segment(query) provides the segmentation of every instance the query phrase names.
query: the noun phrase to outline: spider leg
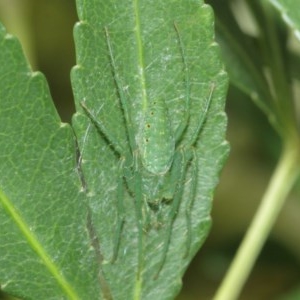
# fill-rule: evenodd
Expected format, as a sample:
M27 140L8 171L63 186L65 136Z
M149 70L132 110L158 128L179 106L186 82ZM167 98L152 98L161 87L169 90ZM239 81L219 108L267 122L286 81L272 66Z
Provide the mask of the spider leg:
M134 135L132 129L132 125L131 118L132 114L130 110L130 106L127 100L121 80L117 71L117 67L113 52L113 50L110 38L109 32L107 27L104 27L105 34L111 65L115 83L121 104L124 113L125 119L125 124L127 131L128 138L132 153L135 151L136 145L135 147L135 142Z
M188 124L189 118L190 100L190 80L188 66L186 59L186 56L184 47L183 42L181 38L177 24L174 22L173 24L177 37L179 45L179 48L181 56L183 67L184 78L185 92L185 111L184 118L180 125L178 127L175 132L175 141L179 141L182 136L184 133Z
M143 265L143 244L144 226L142 210L143 208L143 200L142 183L141 174L137 171L134 176L135 176L135 205L137 222L138 232L138 256L137 263L138 261L137 270L137 281L140 281L141 273Z
M124 113L125 119L125 123L130 149L127 153L129 153L126 158L131 163L127 164L131 170L131 172L123 173L125 179L132 190L134 195L137 224L138 234L138 247L137 270L137 282L141 281L140 280L143 263L143 238L144 232L143 209L144 203L142 187L142 177L141 170L142 166L139 165L139 161L138 157L137 148L135 140L134 130L132 126L132 122L131 117L132 115L130 103L129 103L125 94L121 79L119 76L118 71L117 65L114 57L113 50L108 28L104 27L108 51L109 56L113 73L114 79L119 96L122 108ZM121 235L124 218L121 217L119 221L119 226L118 230Z
M171 171L170 179L173 184L174 188L174 196L172 202L171 208L169 212L167 225L166 228L166 238L163 245L162 252L162 257L158 269L153 279L157 279L161 271L166 260L167 255L169 248L172 232L174 222L176 218L182 197L184 188L184 182L186 171L190 157L185 157L183 150L180 149L176 151Z
M119 249L122 231L125 219L124 213L124 207L123 203L124 195L124 183L122 171L123 160L120 161L119 170L119 176L117 190L117 227L113 244L114 246L113 251L113 255L111 261L113 263L116 261Z
M120 243L120 239L124 223L124 214L123 216L124 209L123 204L124 192L123 171L123 167L125 158L121 158L118 168L118 172L119 176L117 186L117 205L116 203L117 211L117 227L116 232L113 243L113 254L111 260L112 264L116 261L118 253ZM80 104L87 115L91 121L98 130L110 144L119 156L124 152L122 148L112 134L106 128L101 121L98 121L94 115L89 109L86 105L85 102L81 102Z
M175 140L177 143L182 139L189 123L190 117L189 113L190 109L191 79L189 73L189 67L186 58L185 50L183 42L177 25L175 20L173 24L177 36L183 67L184 78L185 90L185 110L186 112L181 123L177 128L175 132ZM197 123L196 129L194 131L192 135L185 144L180 146L183 148L191 147L196 141L203 124L206 118L206 115L211 103L212 97L213 92L216 84L212 82L209 96L205 99L203 114L202 112L201 117Z
M196 142L199 136L201 130L205 122L210 105L212 100L213 92L215 88L215 84L214 81L211 85L208 97L206 97L204 105L204 108L197 122L197 125L193 131L191 135L187 140L182 143L181 143L180 147L184 149L190 149Z
M192 233L191 214L192 208L195 201L197 189L198 166L198 160L195 152L193 149L193 156L191 162L191 184L190 182L191 188L190 197L189 202L186 207L186 216L187 230L186 251L184 258L186 258L189 254L190 249L192 240Z
M151 219L152 211L152 207L149 206L149 204L146 199L143 199L143 204L145 219L143 226L143 231L147 233L150 229L152 224L152 217Z
M191 219L191 213L192 207L194 203L196 195L197 182L198 170L198 158L195 150L192 150L192 159L191 157L192 164L191 173L192 171L191 178L192 182L191 183L191 188L190 199L186 211L187 232L186 251L184 257L188 256L191 245L192 240ZM207 113L209 109L211 103L213 91L216 85L212 82L209 96L206 99L204 107L204 111L201 116L195 129L189 140L182 144L183 149L191 149L196 142L203 125L206 119Z
M102 120L97 120L96 116L94 114L87 106L85 102L86 101L81 101L80 104L83 109L83 110L97 129L109 143L116 152L120 155L123 153L125 153L124 150L118 141L114 136L108 129L101 121Z

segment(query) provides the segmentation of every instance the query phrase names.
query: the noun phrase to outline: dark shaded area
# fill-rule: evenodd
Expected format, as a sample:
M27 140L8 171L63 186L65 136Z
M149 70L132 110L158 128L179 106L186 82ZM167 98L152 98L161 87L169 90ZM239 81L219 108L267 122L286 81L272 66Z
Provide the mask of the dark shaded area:
M44 0L32 0L32 24L35 40L35 49L37 64L37 68L46 75L50 88L53 99L61 117L64 122L70 122L71 117L75 110L70 78L70 73L71 69L75 64L75 54L73 34L73 28L78 19L74 0L54 0L50 1Z

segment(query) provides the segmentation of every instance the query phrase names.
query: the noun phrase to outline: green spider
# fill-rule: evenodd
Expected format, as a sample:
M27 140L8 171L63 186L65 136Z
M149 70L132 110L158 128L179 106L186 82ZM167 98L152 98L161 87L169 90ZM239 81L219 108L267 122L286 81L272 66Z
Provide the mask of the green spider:
M210 88L210 92L204 104L204 111L199 113L199 117L192 133L189 137L185 139L185 133L190 124L190 82L183 44L176 23L174 25L182 58L186 93L185 100L185 116L175 131L171 124L168 109L165 100L161 98L153 100L143 99L144 103L141 115L142 122L137 126L139 130L134 129L132 125L133 121L131 115L127 97L124 91L124 87L118 74L108 29L104 28L108 52L121 106L123 110L129 147L122 146L103 123L97 119L92 111L87 107L85 101L81 102L81 106L92 122L105 137L119 157L118 207L119 212L117 233L112 262L117 258L118 250L125 216L122 215L123 207L122 201L125 185L135 199L135 203L138 233L138 277L140 276L143 257L143 235L146 234L150 223L149 218L151 211L159 212L161 205L166 203L169 207L165 239L162 250L162 257L155 278L157 278L165 262L170 242L173 223L176 217L183 194L187 168L192 166L192 185L191 198L195 196L197 183L197 157L193 147L196 142L206 117L212 98L214 83ZM187 225L188 229L187 248L189 250L190 238L189 212L187 212ZM145 210L147 216L145 221L144 214ZM189 199L191 204L194 199Z

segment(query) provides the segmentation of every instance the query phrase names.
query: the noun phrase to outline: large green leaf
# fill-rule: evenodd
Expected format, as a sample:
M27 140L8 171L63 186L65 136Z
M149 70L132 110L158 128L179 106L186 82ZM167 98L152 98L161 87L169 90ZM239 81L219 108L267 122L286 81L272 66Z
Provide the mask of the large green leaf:
M73 121L82 157L82 169L91 209L91 225L99 243L97 247L99 252L99 274L103 275L100 280L111 288L105 297L116 299L172 299L180 289L182 276L187 266L204 241L210 226L211 197L217 182L217 175L222 165L228 149L227 145L224 141L224 132L226 120L223 110L227 81L220 61L218 48L214 42L212 10L201 1L117 1L79 1L77 3L80 22L75 29L75 37L77 52L77 67L73 70L72 77L77 107L79 111ZM129 144L124 117L124 107L121 109L121 97L125 98L132 121L131 129L136 139L143 120L140 116L143 109L144 97L144 85L150 102L162 97L167 105L173 130L178 127L184 118L184 99L186 95L185 76L179 38L182 43L191 89L190 123L187 132L187 137L204 114L203 108L214 84L213 98L206 121L197 142L196 149L198 160L197 189L196 196L192 196L193 176L191 168L186 177L185 191L172 230L171 239L166 260L157 279L157 271L163 258L164 243L168 243L167 233L169 221L168 213L172 208L172 201L163 205L158 228L151 227L143 237L142 270L139 272L139 254L138 225L134 191L129 187L129 191L124 192L123 209L118 203L120 188L120 177L118 169L125 153L117 154L112 149L117 142L121 148L129 150ZM111 262L114 250L119 218L123 216L125 220L120 239L119 251L115 263ZM101 132L82 108L82 104L88 108L103 128ZM190 218L192 226L188 229L186 215L190 201L194 201L192 206ZM186 256L189 234L193 239ZM122 88L117 86L118 81Z
M31 299L173 299L180 289L182 276L189 263L206 238L211 223L210 214L212 195L218 180L218 175L229 150L224 138L226 119L224 112L224 101L227 85L227 79L220 60L218 48L214 42L212 10L201 1L173 1L166 4L160 1L91 1L77 1L80 22L75 29L77 64L72 73L72 81L78 111L73 120L73 130L68 124L62 124L53 105L45 79L41 74L32 72L26 62L18 42L0 27L0 220L0 281L2 290L18 297ZM133 186L141 184L125 182L119 172L123 157L119 156L109 141L82 108L82 102L90 109L107 129L110 139L117 141L123 149L129 149L128 134L125 127L124 112L120 104L120 93L126 96L133 121L131 134L136 135L139 128L139 117L143 111L141 100L144 90L141 86L141 66L144 74L147 94L154 98L164 98L167 107L171 133L181 125L185 117L184 99L189 95L190 101L188 127L181 142L188 142L201 120L205 121L198 138L193 146L194 164L189 165L185 179L175 185L184 185L184 193L174 221L169 219L174 201L165 202L159 207L148 207L146 211L139 211ZM142 248L139 248L139 216L150 215L149 228L143 233ZM119 218L125 218L120 237L117 233ZM112 261L117 238L119 244L116 260ZM124 89L118 90L115 79L116 73ZM167 226L171 226L171 239L168 241ZM205 105L211 97L210 109L205 111ZM112 47L111 57L108 50L109 41ZM168 249L164 262L163 249ZM133 169L128 173L143 172ZM171 187L165 186L167 193Z
M62 295L69 299L92 298L97 288L95 271L86 228L87 211L83 195L80 191L81 185L76 170L76 145L72 129L69 125L61 123L54 106L44 77L38 73L32 73L24 58L19 44L16 39L6 33L1 25L0 30L0 140L0 218L1 222L0 237L0 279L2 289L25 299L61 299Z

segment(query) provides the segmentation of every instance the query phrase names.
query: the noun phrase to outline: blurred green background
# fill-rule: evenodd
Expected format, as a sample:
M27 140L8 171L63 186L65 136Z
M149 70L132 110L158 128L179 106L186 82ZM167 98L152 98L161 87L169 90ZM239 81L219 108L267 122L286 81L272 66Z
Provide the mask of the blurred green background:
M209 237L204 246L195 258L183 280L183 289L177 299L184 300L201 299L205 300L212 298L246 230L270 178L280 152L280 142L278 138L264 116L245 95L230 86L227 98L228 130L227 138L231 145L231 153L221 176L220 183L216 192L212 213L213 225ZM0 0L0 20L7 28L9 32L17 36L21 41L25 52L34 70L38 70L44 73L48 81L55 104L64 122L69 122L74 111L73 99L70 82L70 70L75 64L75 51L72 31L77 18L75 4L75 0ZM300 285L300 208L299 193L300 189L299 184L288 200L268 241L244 289L240 299L245 300L256 299L300 299L300 294L283 297Z

